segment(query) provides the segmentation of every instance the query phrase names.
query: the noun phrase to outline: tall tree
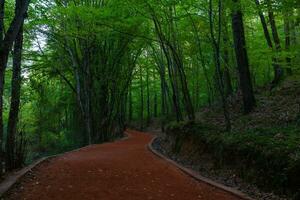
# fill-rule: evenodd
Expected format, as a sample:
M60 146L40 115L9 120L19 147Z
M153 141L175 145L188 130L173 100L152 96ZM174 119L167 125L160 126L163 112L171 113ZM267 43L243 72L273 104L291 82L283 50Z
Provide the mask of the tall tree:
M247 113L251 112L254 108L256 104L256 103L253 90L252 81L250 75L249 63L248 59L248 55L246 46L245 33L243 21L243 15L241 9L240 0L233 0L232 21L232 26L233 34L235 49L236 57L238 68L239 74L240 88L242 92L244 108L244 112Z
M221 0L218 1L218 20L217 25L218 23L217 32L217 38L215 35L214 25L213 16L213 4L212 0L210 0L209 3L209 13L210 31L212 43L214 51L214 59L216 72L217 86L221 96L223 110L226 126L226 130L229 131L231 130L231 123L228 109L227 100L226 98L224 88L225 90L224 83L224 82L222 78L221 65L221 54L220 47L221 43L222 23L222 14L221 14L223 10L222 8L222 4Z
M274 46L272 40L267 24L264 14L261 7L261 4L259 0L255 0L255 3L257 7L258 11L258 15L259 15L263 30L266 41L268 46L272 51L274 50ZM272 82L271 88L275 87L279 81L281 77L282 72L281 68L282 69L279 63L278 57L277 59L276 56L272 56L272 63L274 71L274 78ZM278 46L276 51L276 48L275 50L276 52L278 50ZM271 15L273 18L273 14L268 14Z
M17 36L16 40L14 44L13 59L13 71L11 83L11 99L9 115L7 130L6 153L6 168L9 170L17 168L22 166L16 166L16 162L15 161L16 157L15 152L16 154L16 145L15 143L17 132L18 119L20 102L21 77L21 64L22 58L23 36L23 26L21 26L20 30Z
M3 121L3 96L4 90L5 70L7 66L8 58L8 57L14 42L15 41L17 36L26 16L29 4L29 0L16 0L15 5L16 11L12 21L9 26L6 32L5 33L4 26L4 16L5 0L0 0L0 9L1 7L0 14L0 145L1 149L0 156L0 173L2 173L2 165L4 157L3 146L3 134L4 130L2 129L4 128Z
M143 130L144 128L144 90L143 86L144 88L143 81L143 71L141 66L139 66L139 70L140 82L140 129Z
M275 49L277 53L280 53L281 49L280 39L279 36L277 28L274 14L271 0L266 0L267 5L268 15L272 32L273 40L275 45ZM280 59L281 58L276 58L275 60L276 64L274 66L274 78L272 82L272 88L274 87L279 83L283 76L283 70L281 66L279 65Z

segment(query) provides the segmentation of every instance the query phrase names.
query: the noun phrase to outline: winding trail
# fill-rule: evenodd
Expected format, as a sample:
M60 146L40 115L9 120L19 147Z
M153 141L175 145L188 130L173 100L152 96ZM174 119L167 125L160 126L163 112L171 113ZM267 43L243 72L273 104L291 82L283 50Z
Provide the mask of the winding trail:
M71 152L43 163L35 169L31 177L24 177L16 188L12 190L10 195L5 199L43 200L202 200L237 200L238 198L219 189L217 189L204 183L198 182L186 175L177 168L154 155L148 150L146 146L152 139L151 135L135 131L129 131L129 138L118 142L90 146L75 152Z

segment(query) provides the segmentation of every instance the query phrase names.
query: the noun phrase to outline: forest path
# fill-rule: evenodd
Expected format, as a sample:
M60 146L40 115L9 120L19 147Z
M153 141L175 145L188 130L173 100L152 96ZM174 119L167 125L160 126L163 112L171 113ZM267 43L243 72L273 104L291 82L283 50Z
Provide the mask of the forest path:
M45 200L150 200L235 200L239 198L204 183L198 182L186 175L174 166L152 154L147 148L147 145L151 140L153 136L136 131L128 131L129 139L98 145L93 145L75 152L71 152L45 162L35 169L32 176L23 178L19 186L13 190L8 199Z

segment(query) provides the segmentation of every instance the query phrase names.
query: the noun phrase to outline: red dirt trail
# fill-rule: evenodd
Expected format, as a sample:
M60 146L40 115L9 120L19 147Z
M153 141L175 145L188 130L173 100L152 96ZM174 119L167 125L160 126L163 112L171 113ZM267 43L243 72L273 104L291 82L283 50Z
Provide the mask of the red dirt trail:
M75 152L68 153L44 163L33 170L34 178L23 178L18 187L12 190L10 195L4 199L23 200L238 200L239 198L201 182L198 182L186 175L174 166L152 154L146 146L152 139L151 135L135 131L129 131L129 138L118 142L90 146Z

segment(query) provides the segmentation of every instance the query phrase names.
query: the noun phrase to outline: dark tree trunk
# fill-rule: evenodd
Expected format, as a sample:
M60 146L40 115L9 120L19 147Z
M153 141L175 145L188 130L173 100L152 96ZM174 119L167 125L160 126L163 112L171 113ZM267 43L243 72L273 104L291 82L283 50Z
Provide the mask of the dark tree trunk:
M235 49L237 63L238 67L240 84L240 88L243 96L244 112L247 113L251 112L254 108L256 103L253 91L252 81L251 80L247 53L245 36L244 29L243 18L242 13L240 9L240 1L238 0L233 0L233 4L237 4L237 9L233 10L232 17L232 24L233 34Z
M3 23L4 17L4 0L0 0L0 9L1 7L0 16L0 27L1 25L0 32L0 175L3 171L4 153L2 147L3 149L3 131L4 133L3 126L3 99L4 87L5 71L7 64L9 52L10 52L14 42L24 21L28 8L29 4L29 0L16 0L16 10L15 15L6 33L4 33L4 21Z
M161 30L161 26L155 15L153 15L153 21L155 26L156 32L160 41L160 45L163 52L167 61L168 73L172 90L172 99L174 111L176 115L176 118L178 122L183 120L182 112L180 107L180 103L179 99L180 99L179 95L177 75L178 72L176 68L176 65L174 65L174 61L172 56L174 56L172 49L172 45L169 44L169 42L167 46L166 43L165 36Z
M3 149L3 96L4 74L4 70L6 67L7 59L7 55L3 54L2 49L4 34L4 8L5 2L4 0L0 0L0 113L1 111L0 116L0 176L3 172L4 166L4 159L5 155Z
M133 112L132 97L132 88L130 88L129 95L129 106L128 110L129 108L128 115L128 121L131 122L133 117Z
M216 75L216 82L219 93L220 92L222 103L223 112L225 121L226 129L227 131L231 131L231 123L228 109L227 100L224 91L224 83L222 78L221 65L221 58L220 45L221 41L222 23L222 16L221 14L223 10L221 0L218 1L218 30L217 39L215 36L214 26L213 13L213 4L212 0L210 0L209 3L209 16L210 28L210 32L212 43L214 54L214 59Z
M144 128L144 95L143 82L143 78L142 69L140 66L140 99L141 97L140 102L140 129L143 130Z
M9 115L7 131L6 154L6 167L9 171L10 170L20 167L15 165L15 150L16 146L15 143L17 131L18 118L19 112L20 99L21 79L21 63L22 57L23 35L23 27L21 26L19 33L14 44L13 61L13 73L11 83L11 101Z
M188 88L186 77L183 66L183 64L181 64L180 69L180 75L182 90L185 106L185 107L187 114L189 120L194 121L195 119L195 113L191 98Z
M291 43L293 46L297 45L297 35L296 31L297 33L296 29L297 23L295 19L294 19L290 21L291 26L290 29L290 37ZM300 14L299 15L299 20L300 18ZM300 11L298 12L300 13Z
M155 92L154 97L154 117L156 118L158 116L158 112L157 99L157 95Z
M291 25L290 20L290 15L287 11L287 13L285 13L284 20L284 25L285 41L285 49L288 53L290 51L291 41L291 36L290 23ZM292 73L291 64L292 60L289 54L286 58L287 68L286 66L286 71L288 75L291 75Z
M230 72L228 68L229 67L225 67L223 71L223 75L224 87L224 92L226 97L228 97L232 95L233 91L233 89L231 79Z
M4 35L4 12L5 6L4 8L5 4L5 0L0 0L0 46L2 46L2 43Z
M195 39L197 43L198 50L198 54L199 54L197 58L200 61L202 69L203 69L204 76L206 80L207 91L208 95L207 94L208 98L207 100L210 107L212 103L212 87L210 79L208 75L208 73L206 67L206 60L203 54L202 47L202 45L199 33L200 32L197 26L196 25L194 20L189 12L187 12L188 15L191 21L194 31Z
M223 23L224 25L223 31L224 29L223 36L223 41L224 45L223 49L224 59L224 67L223 74L224 88L225 96L227 97L233 94L233 89L232 85L230 72L229 68L230 64L229 53L228 49L229 43L228 31L227 27L227 23L226 21ZM224 18L226 18L226 14L225 16L223 15Z
M270 34L265 17L262 11L260 5L261 7L259 0L255 0L255 2L257 6L258 11L258 15L259 15L263 30L264 34L268 46L272 51L273 49L273 43ZM276 57L272 57L272 63L274 71L275 78L273 79L274 85L273 87L273 83L272 82L272 86L273 88L276 84L276 82L278 82L280 78L280 70L281 68Z
M261 23L263 28L264 35L267 42L268 47L272 49L273 49L273 45L270 35L267 25L267 23L264 15L260 7L261 6L259 0L255 0L255 4L256 4L258 10L258 14L260 18Z
M7 62L7 56L0 53L0 157L0 175L3 173L5 160L5 153L3 150L3 127L4 129L3 120L3 100L4 84L5 70Z
M268 0L267 1L268 14L271 27L273 39L274 41L276 50L281 50L281 46L279 37L276 24L275 18L271 2L272 1Z
M147 67L146 76L146 85L147 89L146 87L147 91L147 126L151 125L150 124L151 117L150 102L150 95L149 80L149 70Z
M164 132L165 122L166 117L167 113L167 94L165 72L165 67L163 63L161 63L160 70L161 87L161 126L162 132Z
M279 37L276 24L274 15L272 5L270 0L267 0L268 15L271 27L273 39L274 41L276 51L279 52L281 51L281 46ZM279 83L283 76L283 71L279 63L279 59L277 58L273 61L277 63L274 66L274 78L272 82L272 88L276 86Z

